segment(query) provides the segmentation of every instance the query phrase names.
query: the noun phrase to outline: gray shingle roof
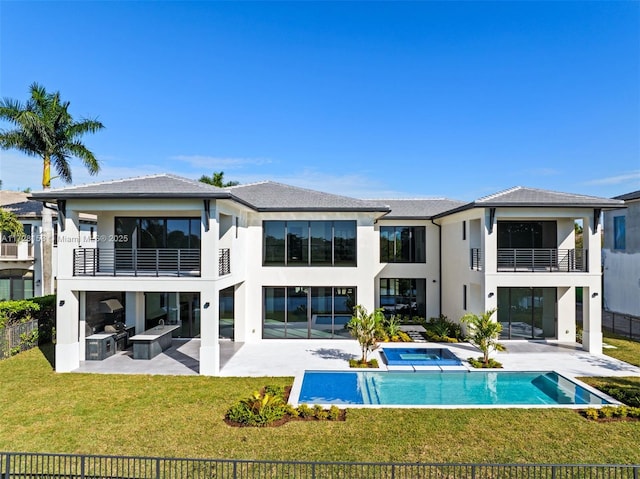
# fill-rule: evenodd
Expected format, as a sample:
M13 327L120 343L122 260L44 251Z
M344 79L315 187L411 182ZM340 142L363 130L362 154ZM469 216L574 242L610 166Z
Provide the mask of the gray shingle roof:
M170 174L157 174L147 176L116 180L35 192L31 196L36 199L53 199L94 198L99 199L108 198L226 198L230 197L228 190L219 188L197 181Z
M425 198L423 199L382 199L376 200L391 207L391 212L384 217L384 219L429 219L433 216L461 206L466 203L460 201L443 198Z
M621 195L614 197L614 199L616 199L626 201L640 199L640 190L639 190L637 191L636 191Z
M385 212L389 210L384 202L363 200L292 186L270 181L235 186L228 189L234 197L252 206L259 211L354 211Z
M35 218L41 216L43 206L41 202L29 199L30 194L14 191L4 191L0 191L0 207L13 213L20 218Z
M583 195L517 186L488 196L486 196L449 211L436 215L436 217L442 217L457 212L473 208L496 207L575 207L600 208L604 209L609 208L617 208L624 206L624 202L620 200Z
M619 205L620 201L605 198L546 190L518 186L513 188L480 198L474 202L478 206L576 206L599 207L614 207Z

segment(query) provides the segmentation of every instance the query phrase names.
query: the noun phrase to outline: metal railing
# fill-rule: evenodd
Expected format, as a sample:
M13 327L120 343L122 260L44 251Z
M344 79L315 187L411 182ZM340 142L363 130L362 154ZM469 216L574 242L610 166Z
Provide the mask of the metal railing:
M227 275L231 273L230 256L230 248L220 248L219 251L219 276Z
M260 478L279 479L321 479L328 478L373 479L502 479L638 479L640 475L640 465L510 464L452 464L321 462L167 458L25 453L0 453L0 479L44 478L63 477L68 479L109 478L134 479L203 479L207 478L228 479Z
M470 269L480 271L483 269L483 265L482 250L479 248L470 248Z
M528 272L588 272L587 266L588 250L578 249L531 248L499 248L497 251L497 271Z
M9 258L18 258L18 243L0 243L0 257Z
M117 276L200 276L200 249L111 249L89 248L76 248L74 252L73 276L104 276L108 275Z

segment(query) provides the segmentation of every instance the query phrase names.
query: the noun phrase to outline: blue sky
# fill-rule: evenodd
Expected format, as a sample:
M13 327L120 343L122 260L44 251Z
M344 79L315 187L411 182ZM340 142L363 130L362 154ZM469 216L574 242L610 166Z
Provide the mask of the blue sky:
M195 178L223 169L226 178L246 183L267 179L355 197L445 197L468 200L518 185L608 197L640 189L640 1L403 2L157 2L107 1L40 2L0 0L0 96L26 100L30 83L36 81L70 101L74 117L97 117L107 128L84 139L102 163L102 173L92 178L74 161L74 184L164 172ZM12 151L1 151L0 175L4 189L40 188L41 162Z

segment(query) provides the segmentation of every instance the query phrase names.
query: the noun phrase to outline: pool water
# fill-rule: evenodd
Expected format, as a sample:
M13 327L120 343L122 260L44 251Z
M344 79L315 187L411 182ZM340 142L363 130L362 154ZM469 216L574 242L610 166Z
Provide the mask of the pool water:
M607 400L593 393L571 380L555 372L512 372L478 371L426 372L342 371L305 371L297 403L349 405L401 405L412 406L439 405L462 406L485 405L507 406L596 405L610 404Z
M426 366L430 365L437 366L458 366L462 364L461 360L456 357L449 349L445 348L387 348L382 347L382 352L385 358L386 364L391 366L402 365L415 365Z

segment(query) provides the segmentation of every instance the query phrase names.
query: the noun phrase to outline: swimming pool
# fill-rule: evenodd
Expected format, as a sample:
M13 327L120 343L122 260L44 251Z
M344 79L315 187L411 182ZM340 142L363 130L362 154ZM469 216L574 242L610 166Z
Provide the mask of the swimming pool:
M382 352L385 358L386 365L394 366L398 365L441 366L458 366L462 364L461 360L456 357L449 349L444 348L392 347L383 347Z
M487 407L498 406L507 407L579 407L610 404L608 400L588 388L553 371L533 372L490 371L412 372L359 371L306 371L298 388L294 383L294 391L300 390L297 396L292 392L292 403L297 404L324 404L372 406Z

